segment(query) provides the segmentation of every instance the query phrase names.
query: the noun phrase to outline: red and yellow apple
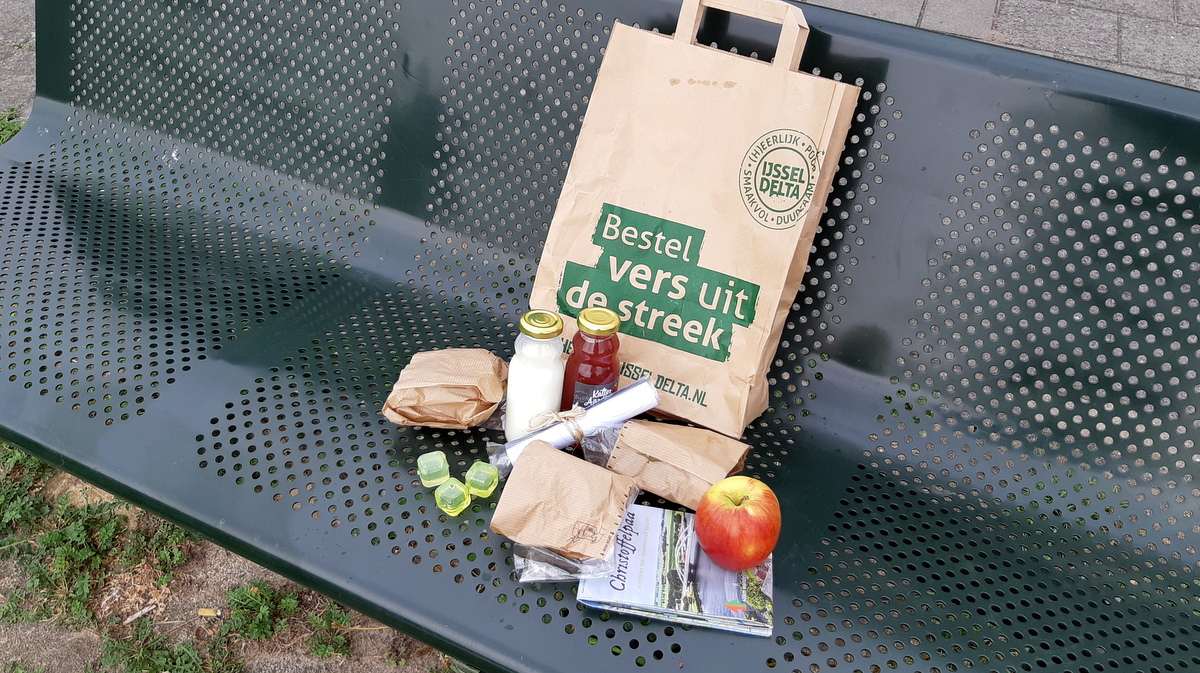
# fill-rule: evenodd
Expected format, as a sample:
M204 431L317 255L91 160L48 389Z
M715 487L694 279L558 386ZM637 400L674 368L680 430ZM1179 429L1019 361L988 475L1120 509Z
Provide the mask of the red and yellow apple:
M781 511L777 497L765 483L749 477L736 476L726 478L712 485L701 499L695 515L695 529L700 545L707 555L719 566L732 571L740 571L757 566L769 556L777 544L781 528Z

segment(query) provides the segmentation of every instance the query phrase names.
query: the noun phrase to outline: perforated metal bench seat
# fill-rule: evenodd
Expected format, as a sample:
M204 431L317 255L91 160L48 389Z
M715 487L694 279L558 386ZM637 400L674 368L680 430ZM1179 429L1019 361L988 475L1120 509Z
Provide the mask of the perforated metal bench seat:
M882 671L1179 671L1200 666L1197 367L1200 93L806 6L813 29L804 68L862 84L862 100L806 278L771 372L772 408L746 434L755 448L747 471L774 484L785 509L785 531L776 555L774 637L758 639L603 614L577 605L570 586L517 586L506 545L487 531L491 500L455 520L441 515L413 474L416 454L440 447L462 466L483 453L485 433L391 428L377 413L397 371L415 350L479 344L507 354L613 19L672 31L678 0L449 0L438 2L183 3L164 0L37 1L38 96L29 126L0 150L1 423L4 435L71 471L182 523L247 556L485 668L518 671ZM755 23L722 25L718 16L703 38L767 55L775 36Z

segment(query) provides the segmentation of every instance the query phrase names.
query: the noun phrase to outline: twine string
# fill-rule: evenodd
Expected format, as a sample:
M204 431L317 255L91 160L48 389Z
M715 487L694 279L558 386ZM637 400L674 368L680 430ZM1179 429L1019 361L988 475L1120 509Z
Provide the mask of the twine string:
M581 443L585 435L578 421L586 412L581 408L577 406L565 411L557 411L543 412L536 415L530 421L531 432L543 429L551 425L561 423L565 425L577 443Z

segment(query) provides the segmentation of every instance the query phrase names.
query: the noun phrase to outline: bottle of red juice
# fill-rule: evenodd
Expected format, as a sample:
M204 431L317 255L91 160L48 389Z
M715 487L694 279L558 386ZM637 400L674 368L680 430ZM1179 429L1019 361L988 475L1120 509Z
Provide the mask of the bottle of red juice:
M567 410L574 406L585 408L617 391L620 369L618 332L620 321L616 313L609 308L591 307L580 311L577 320L578 329L572 340L572 352L567 362L564 377L562 410Z

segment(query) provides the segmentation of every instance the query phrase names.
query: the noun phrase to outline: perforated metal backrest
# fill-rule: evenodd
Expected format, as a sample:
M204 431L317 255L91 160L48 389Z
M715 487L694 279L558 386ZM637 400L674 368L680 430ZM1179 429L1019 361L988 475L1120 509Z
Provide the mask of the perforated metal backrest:
M746 470L774 485L785 507L785 533L776 557L775 636L761 640L626 618L579 607L569 586L516 586L506 543L487 532L490 499L456 520L440 514L413 474L415 456L434 447L448 451L458 471L482 455L486 433L394 429L376 413L396 372L415 350L480 344L507 353L613 19L672 31L676 2L477 0L401 4L353 0L277 5L156 0L39 2L39 100L31 125L0 162L0 236L4 237L3 425L39 450L373 614L508 669L881 671L1181 670L1200 665L1197 605L1196 296L1198 104L1196 94L813 9L805 69L863 85L863 96L809 266L771 372L772 408L746 434L755 449ZM715 17L701 39L769 57L769 30Z

